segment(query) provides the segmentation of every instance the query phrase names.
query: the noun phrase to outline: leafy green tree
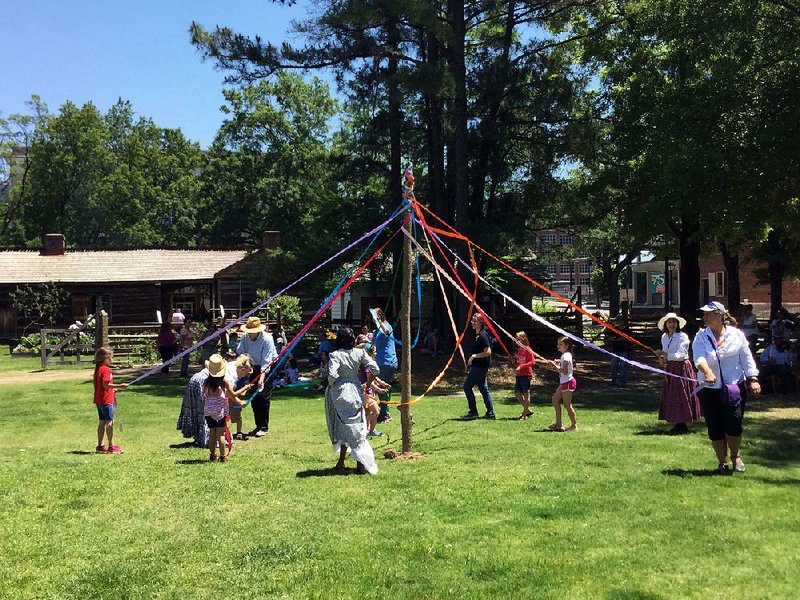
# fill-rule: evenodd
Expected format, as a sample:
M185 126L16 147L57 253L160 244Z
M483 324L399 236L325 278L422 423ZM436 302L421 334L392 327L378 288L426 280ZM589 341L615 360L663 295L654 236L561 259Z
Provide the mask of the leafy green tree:
M157 245L175 246L195 243L196 218L198 213L197 197L202 156L198 146L186 140L179 130L160 129L149 119L136 118L130 103L120 100L103 116L91 102L80 108L68 102L39 128L30 150L30 164L27 170L27 193L20 209L27 243L34 245L48 232L64 233L69 243L81 246Z
M0 117L0 197L2 217L0 224L0 244L9 246L24 245L25 239L21 218L21 208L27 200L29 192L28 177L28 169L30 165L31 147L37 133L37 129L41 129L49 114L46 104L37 95L33 95L26 104L30 114L12 114L7 119Z
M70 293L52 282L39 285L27 285L19 286L9 293L11 300L12 307L22 313L27 323L24 330L34 325L54 325L62 313Z

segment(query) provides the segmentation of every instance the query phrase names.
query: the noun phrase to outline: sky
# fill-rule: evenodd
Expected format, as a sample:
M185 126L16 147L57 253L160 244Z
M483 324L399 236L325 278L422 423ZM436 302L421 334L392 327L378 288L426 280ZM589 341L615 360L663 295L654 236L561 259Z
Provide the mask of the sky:
M258 34L272 43L298 40L288 34L292 20L304 20L308 3L304 0L291 7L263 0L0 0L0 33L5 55L0 67L0 116L26 112L25 102L34 94L38 94L54 114L68 99L79 106L91 100L103 113L120 98L131 101L137 115L151 118L160 127L181 129L188 138L207 148L222 121L221 107L224 72L216 71L212 62L204 62L190 42L188 30L193 20L208 29L220 25L248 35Z

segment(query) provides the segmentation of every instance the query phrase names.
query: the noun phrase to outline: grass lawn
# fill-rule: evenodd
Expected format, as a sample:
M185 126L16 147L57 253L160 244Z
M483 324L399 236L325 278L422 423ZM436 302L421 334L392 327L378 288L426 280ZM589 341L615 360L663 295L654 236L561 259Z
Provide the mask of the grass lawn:
M415 449L425 456L418 461L379 460L378 476L332 476L328 469L336 461L328 443L321 398L279 396L272 403L271 436L239 444L228 464L208 464L206 451L188 447L175 429L183 381L158 375L120 395L123 456L94 455L96 420L89 379L1 384L5 416L0 425L0 593L3 598L647 598L796 598L800 592L800 413L797 396L770 397L750 404L742 452L748 472L728 477L707 476L715 460L700 425L689 436L662 436L666 426L657 422L657 388L643 379L626 391L587 385L575 395L581 431L561 434L543 431L551 421L550 384L535 389L535 417L525 423L512 420L520 412L505 390L495 388L498 421L454 422L465 409L463 397L428 397L415 407ZM400 447L398 418L384 429L390 437L374 443L377 452Z

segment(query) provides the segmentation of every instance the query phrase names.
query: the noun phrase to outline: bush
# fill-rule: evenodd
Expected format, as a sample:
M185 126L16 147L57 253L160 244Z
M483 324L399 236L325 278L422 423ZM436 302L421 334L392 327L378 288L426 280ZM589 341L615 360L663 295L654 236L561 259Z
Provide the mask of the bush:
M89 347L82 349L81 355L90 355L94 353L93 347L94 341L92 337L82 331L78 334L77 339L74 336L67 345L63 349L64 355L73 356L76 354L78 345ZM13 351L15 353L29 353L41 355L41 334L37 332L26 335L21 338L19 343ZM48 345L55 345L61 342L64 338L60 336L51 334L47 336L47 341Z

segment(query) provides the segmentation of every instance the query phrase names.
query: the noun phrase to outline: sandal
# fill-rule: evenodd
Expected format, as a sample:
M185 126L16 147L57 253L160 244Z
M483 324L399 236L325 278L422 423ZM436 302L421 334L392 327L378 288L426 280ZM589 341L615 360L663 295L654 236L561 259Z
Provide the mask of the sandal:
M565 431L565 429L562 425L558 425L554 423L550 425L547 429L551 431L557 432L561 432Z
M517 420L526 420L530 417L533 416L533 412L531 411L526 412L528 413L524 413L520 414Z
M229 454L222 456L219 457L219 462L223 463L228 461Z
M561 430L567 432L572 431L576 431L578 430L577 425L572 425L570 426Z
M217 457L216 454L212 454L214 453L210 454L209 459L210 462L215 462L217 461Z

